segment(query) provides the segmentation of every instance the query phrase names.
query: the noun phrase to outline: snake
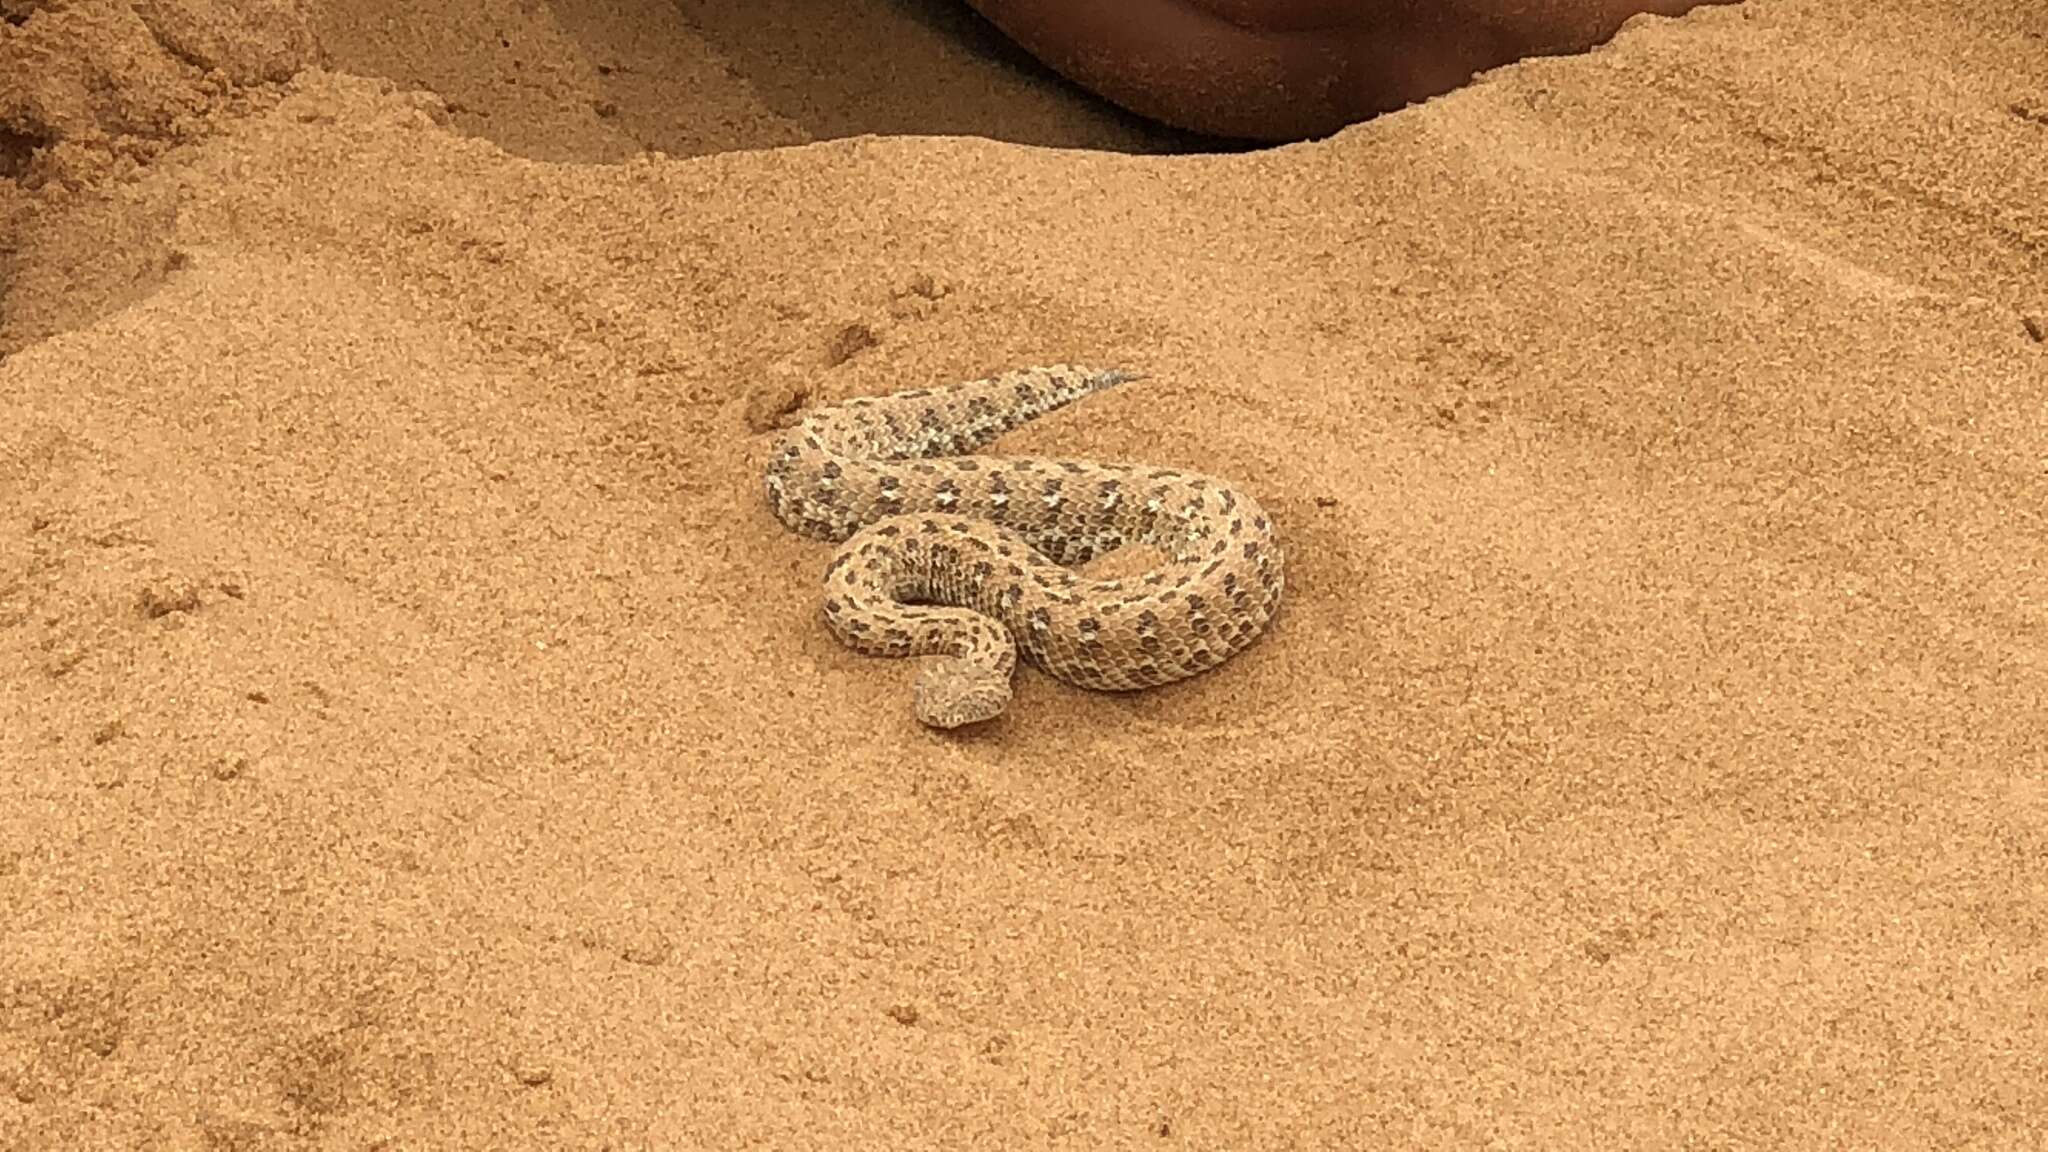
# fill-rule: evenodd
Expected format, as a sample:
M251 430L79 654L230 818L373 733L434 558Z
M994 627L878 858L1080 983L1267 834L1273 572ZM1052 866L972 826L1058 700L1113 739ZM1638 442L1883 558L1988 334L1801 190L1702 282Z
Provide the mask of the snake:
M1018 655L1061 682L1092 691L1123 692L1172 683L1216 667L1257 640L1277 611L1284 585L1282 553L1269 514L1242 488L1213 476L1137 463L977 453L1002 434L1099 391L1143 378L1129 371L1065 363L1017 369L968 381L853 398L811 410L774 438L765 470L766 502L782 525L802 536L840 545L824 571L823 621L842 644L859 654L925 658L914 682L913 713L931 729L952 729L993 720L1009 705ZM1149 546L1164 559L1138 576L1092 580L1074 569L1133 543Z

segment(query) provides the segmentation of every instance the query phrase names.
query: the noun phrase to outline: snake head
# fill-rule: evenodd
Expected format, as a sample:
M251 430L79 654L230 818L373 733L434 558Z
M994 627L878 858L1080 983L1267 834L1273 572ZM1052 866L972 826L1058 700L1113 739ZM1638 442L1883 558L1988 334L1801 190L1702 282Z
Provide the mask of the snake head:
M993 719L1003 711L1012 696L1008 678L974 662L958 657L947 657L928 662L917 678L914 695L914 711L920 721L931 728L952 729Z

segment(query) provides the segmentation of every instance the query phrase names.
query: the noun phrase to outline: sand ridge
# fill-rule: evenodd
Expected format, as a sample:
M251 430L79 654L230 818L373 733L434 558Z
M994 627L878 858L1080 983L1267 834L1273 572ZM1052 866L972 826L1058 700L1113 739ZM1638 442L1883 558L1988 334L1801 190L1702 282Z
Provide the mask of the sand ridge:
M9 1147L950 1147L1652 1145L2023 1147L2048 1085L2044 750L2048 236L2043 220L2047 24L2024 4L1840 6L1760 0L1632 27L1589 56L1532 62L1325 142L1236 155L1125 155L1080 112L1067 149L963 137L838 137L768 108L762 150L643 152L674 110L626 92L595 155L574 155L583 80L520 88L496 76L590 77L618 28L558 25L477 61L461 108L361 61L427 58L392 29L310 7L205 8L293 58L281 77L190 63L241 39L181 40L152 92L178 115L126 125L44 93L38 157L8 162L0 451L0 1128ZM1024 672L1006 718L968 740L925 733L902 708L905 669L844 651L817 616L823 547L782 531L761 500L762 452L801 406L1065 358L1148 374L1006 437L992 450L1153 461L1233 477L1272 512L1289 554L1289 602L1264 639L1212 675L1129 697L1087 695ZM0 45L68 26L161 52L168 4L38 10ZM455 5L450 26L530 30L544 13ZM721 77L715 50L676 34L678 72Z

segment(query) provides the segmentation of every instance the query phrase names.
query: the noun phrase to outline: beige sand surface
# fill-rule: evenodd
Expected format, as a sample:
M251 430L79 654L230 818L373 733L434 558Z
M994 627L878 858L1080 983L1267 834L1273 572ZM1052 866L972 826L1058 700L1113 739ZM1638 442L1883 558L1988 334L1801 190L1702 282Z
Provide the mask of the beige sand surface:
M1238 155L1155 155L1174 141L1093 105L927 5L875 5L907 30L899 67L840 72L852 6L666 4L297 4L292 0L3 0L0 71L0 1148L2036 1148L2048 1081L2048 14L2034 0L1768 0L1638 24L1590 56L1532 62L1327 142ZM815 581L830 550L782 531L759 497L764 435L795 406L1064 357L1142 369L1149 379L1054 415L1000 445L1195 467L1239 479L1275 514L1290 551L1290 599L1270 635L1217 673L1141 696L1089 696L1023 672L1011 714L979 736L941 738L911 719L908 665L850 655L822 627ZM919 119L918 75L972 106ZM826 139L919 127L1006 137Z

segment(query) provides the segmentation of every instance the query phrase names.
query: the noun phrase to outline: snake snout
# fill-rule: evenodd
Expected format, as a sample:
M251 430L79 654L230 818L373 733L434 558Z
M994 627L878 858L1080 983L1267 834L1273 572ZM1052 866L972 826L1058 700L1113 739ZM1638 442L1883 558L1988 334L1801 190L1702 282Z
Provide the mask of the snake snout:
M948 657L930 662L916 680L914 710L920 722L935 728L952 729L993 719L1003 711L1012 696L1008 678L958 657Z

